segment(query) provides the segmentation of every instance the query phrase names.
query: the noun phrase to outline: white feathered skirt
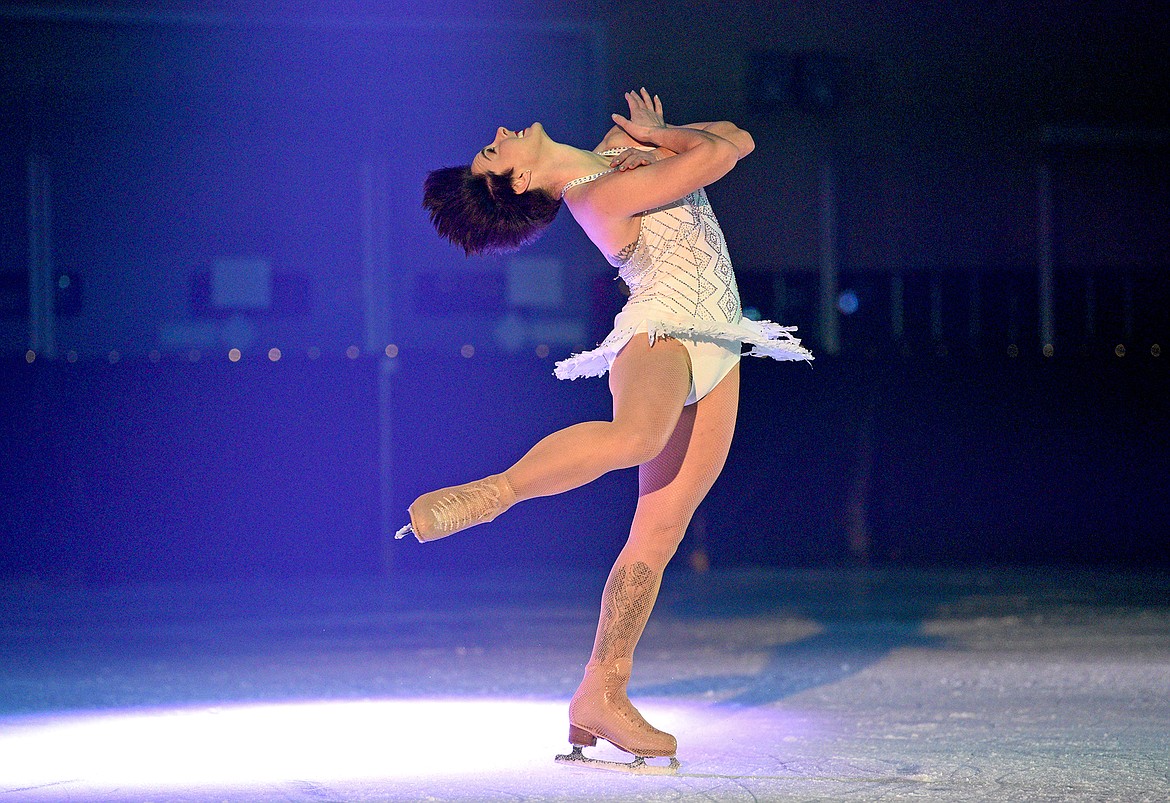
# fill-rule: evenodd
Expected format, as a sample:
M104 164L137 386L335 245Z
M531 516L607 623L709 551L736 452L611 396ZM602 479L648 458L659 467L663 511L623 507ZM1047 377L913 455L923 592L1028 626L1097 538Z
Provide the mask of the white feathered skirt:
M755 321L742 317L736 322L713 322L678 316L665 311L633 305L622 310L615 319L613 330L596 348L576 354L556 364L555 375L561 379L602 376L610 369L616 356L635 335L645 332L652 346L659 337L673 338L683 343L691 359L692 385L686 404L694 403L715 387L738 362L744 347L748 345L747 355L774 359L811 361L814 355L791 334L797 327L785 327L770 321Z

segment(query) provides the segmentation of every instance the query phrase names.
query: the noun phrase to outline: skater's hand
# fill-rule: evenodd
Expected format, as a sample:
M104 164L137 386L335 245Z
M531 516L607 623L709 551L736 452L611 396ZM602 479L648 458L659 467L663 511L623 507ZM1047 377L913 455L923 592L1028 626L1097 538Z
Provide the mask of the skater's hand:
M653 151L648 151L636 148L628 148L611 158L610 166L616 168L620 171L632 170L638 167L652 164L662 158Z
M661 99L656 95L652 97L644 87L637 92L626 92L625 97L629 106L629 118L616 113L612 115L612 120L634 139L640 142L651 142L652 130L665 128Z

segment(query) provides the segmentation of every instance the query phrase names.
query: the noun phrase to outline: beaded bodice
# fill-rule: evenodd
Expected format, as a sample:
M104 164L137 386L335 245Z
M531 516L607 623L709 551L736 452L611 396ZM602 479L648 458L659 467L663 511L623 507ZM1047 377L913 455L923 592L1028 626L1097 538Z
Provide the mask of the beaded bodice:
M638 240L617 256L609 258L631 291L627 306L650 304L675 314L706 321L735 323L741 319L740 298L725 239L704 190L700 188L679 201L643 214Z
M740 298L725 239L703 187L679 200L641 214L638 238L616 255L606 256L630 289L629 299L615 318L613 329L595 349L575 354L557 363L555 373L561 380L606 374L622 347L641 330L645 332L651 343L661 336L720 343L729 348L751 347L747 354L781 360L813 360L813 355L791 334L796 328L743 318ZM581 178L576 184L594 180L606 172Z
M607 257L631 292L624 309L628 310L645 305L698 321L736 324L742 318L740 297L724 236L703 188L699 188L682 199L642 214L638 239L616 255ZM614 171L610 169L573 180L561 191L592 181ZM603 151L602 155L621 153L621 149Z

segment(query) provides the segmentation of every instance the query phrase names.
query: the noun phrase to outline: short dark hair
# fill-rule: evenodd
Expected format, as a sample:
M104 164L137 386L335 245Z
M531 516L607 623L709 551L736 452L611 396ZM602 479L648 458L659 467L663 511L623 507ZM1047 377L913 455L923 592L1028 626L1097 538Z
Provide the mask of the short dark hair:
M500 174L486 173L474 174L468 165L439 168L429 173L424 183L423 205L438 233L456 245L462 247L467 255L507 253L535 241L552 222L563 202L544 189L534 189L518 194L512 188L512 169Z

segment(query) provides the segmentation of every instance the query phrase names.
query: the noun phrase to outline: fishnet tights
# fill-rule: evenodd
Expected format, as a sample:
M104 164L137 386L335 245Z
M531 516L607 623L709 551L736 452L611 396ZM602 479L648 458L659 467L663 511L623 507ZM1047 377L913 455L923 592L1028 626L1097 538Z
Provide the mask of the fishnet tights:
M610 387L613 398L613 421L582 422L553 433L543 439L505 473L518 501L560 493L588 483L610 471L644 464L660 454L674 431L690 388L690 366L685 347L677 341L663 338L651 346L646 337L637 334L616 358L610 374Z
M639 468L639 500L629 538L607 580L594 648L584 678L570 706L570 720L575 727L603 737L636 755L674 755L675 737L651 727L629 701L625 693L632 669L633 653L655 603L663 571L679 545L694 512L723 468L734 429L738 404L739 372L738 365L718 387L696 404L684 409L663 451Z
M604 590L601 616L591 663L607 663L620 658L630 658L656 598L662 573L679 545L694 513L723 468L734 431L738 404L739 372L738 366L707 397L684 409L667 444L655 458L639 467L639 498L628 541L616 561Z
M559 493L590 482L608 471L648 463L663 451L676 427L691 385L689 356L683 344L664 337L651 346L648 338L635 336L619 354L610 370L610 386L614 401L613 421L587 422L563 429L541 440L507 472L464 485L445 488L422 495L409 506L411 524L398 531L396 538L413 532L420 541L430 541L491 520L513 504L528 498Z
M659 339L652 347L646 338L636 336L618 355L609 373L614 404L613 421L580 423L546 436L504 474L483 480L500 493L476 492L479 484L438 491L435 500L420 497L412 507L412 523L438 537L495 516L513 502L558 493L583 485L614 469L639 465L639 500L628 539L607 580L593 653L583 680L570 705L570 739L594 739L599 736L640 757L675 755L675 737L650 726L628 699L625 691L632 671L632 655L656 600L663 571L675 552L696 509L723 468L735 426L739 386L738 366L710 393L694 405L683 407L691 385L689 357L684 346L674 339ZM416 523L414 507L431 510L434 523ZM511 501L505 500L508 488L514 493Z

